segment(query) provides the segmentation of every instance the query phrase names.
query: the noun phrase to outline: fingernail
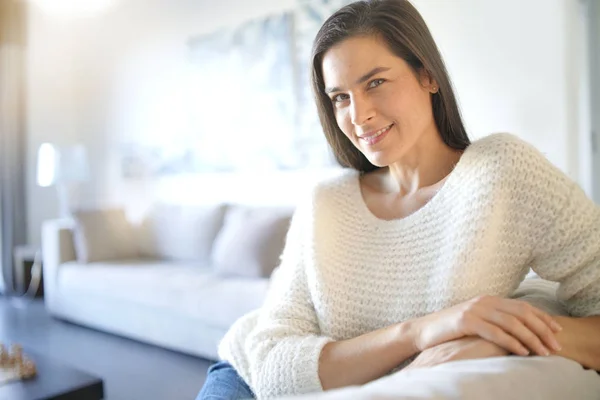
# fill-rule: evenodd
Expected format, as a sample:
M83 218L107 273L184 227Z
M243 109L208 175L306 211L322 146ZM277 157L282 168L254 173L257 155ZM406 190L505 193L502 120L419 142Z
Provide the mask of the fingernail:
M553 321L552 326L553 324L553 329L558 331L562 331L563 330L562 326L555 321Z
M521 345L518 349L518 354L524 356L526 356L530 354L530 350L525 347Z
M552 346L555 351L559 351L563 349L562 348L560 344L555 340L552 341Z
M547 356L549 356L550 355L550 351L545 347L542 347L542 355Z

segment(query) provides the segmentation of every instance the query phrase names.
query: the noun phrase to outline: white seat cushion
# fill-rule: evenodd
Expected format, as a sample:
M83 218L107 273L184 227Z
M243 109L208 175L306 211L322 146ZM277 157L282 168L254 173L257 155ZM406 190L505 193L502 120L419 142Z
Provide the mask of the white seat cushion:
M90 296L111 298L155 308L159 312L174 313L198 320L205 324L226 329L242 315L261 306L268 287L268 279L248 279L220 278L213 273L210 267L199 267L195 264L174 262L143 260L117 260L117 261L93 263L83 265L73 262L62 264L59 269L58 284L60 290Z

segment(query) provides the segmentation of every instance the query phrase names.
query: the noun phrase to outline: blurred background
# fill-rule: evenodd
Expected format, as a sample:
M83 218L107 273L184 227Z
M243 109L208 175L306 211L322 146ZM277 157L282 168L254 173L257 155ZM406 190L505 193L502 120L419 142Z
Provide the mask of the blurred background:
M331 0L0 0L0 242L1 266L0 293L21 295L29 285L30 309L20 313L0 297L0 341L17 340L39 353L52 356L104 378L106 399L192 399L202 385L209 360L215 360L217 344L234 320L260 305L281 252L293 207L317 179L339 173L319 126L308 83L308 66L312 39L325 18L349 1ZM510 132L533 144L598 203L600 196L600 0L412 0L430 28L446 62L471 140L497 132ZM140 344L63 323L62 319L140 340ZM77 210L76 225L60 225Z
M27 242L38 244L41 221L57 216L58 200L54 190L37 185L38 150L44 142L60 147L80 145L86 149L89 178L80 190L80 206L96 208L118 203L140 213L156 198L173 202L203 202L223 198L249 202L290 203L302 189L302 182L309 182L333 165L314 114L305 74L311 41L320 23L314 13L327 16L345 1L257 0L92 0L84 2L64 0L1 0L13 13L2 21L4 32L11 25L19 37L12 51L3 46L3 58L15 51L13 78L5 67L1 89L5 102L22 100L22 119L17 129L23 141L22 158ZM442 52L450 72L471 137L475 139L499 131L510 131L534 144L597 199L591 131L597 122L598 104L592 85L598 86L598 6L595 0L512 0L500 1L460 0L415 0Z

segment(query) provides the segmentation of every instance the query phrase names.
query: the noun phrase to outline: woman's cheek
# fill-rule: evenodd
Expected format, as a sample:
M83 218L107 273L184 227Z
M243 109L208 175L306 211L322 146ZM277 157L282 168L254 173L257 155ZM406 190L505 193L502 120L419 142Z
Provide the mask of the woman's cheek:
M337 110L336 115L336 120L337 124L340 129L346 136L350 137L351 128L351 124L346 117L344 112L342 111L344 110Z

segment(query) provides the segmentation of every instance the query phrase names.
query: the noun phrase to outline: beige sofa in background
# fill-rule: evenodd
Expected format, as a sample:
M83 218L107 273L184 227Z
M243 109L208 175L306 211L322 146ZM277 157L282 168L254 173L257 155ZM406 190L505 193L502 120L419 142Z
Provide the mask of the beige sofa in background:
M83 325L209 359L217 359L217 344L236 319L261 305L267 290L271 273L278 264L292 213L291 209L250 207L231 205L193 206L160 205L153 208L138 226L128 222L122 209L76 212L73 220L51 220L43 223L42 236L45 303L51 315Z

